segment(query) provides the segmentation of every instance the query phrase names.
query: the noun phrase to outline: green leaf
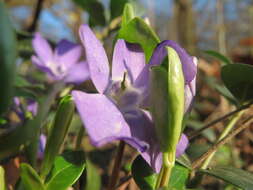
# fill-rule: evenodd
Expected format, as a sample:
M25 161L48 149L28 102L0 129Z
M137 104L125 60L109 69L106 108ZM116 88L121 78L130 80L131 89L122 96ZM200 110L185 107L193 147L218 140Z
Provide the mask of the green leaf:
M55 158L54 166L50 174L50 177L46 184L46 190L64 190L66 189L75 183L81 175L85 167L85 161L84 152L80 151L68 151L63 154L63 156L59 156Z
M189 170L183 166L177 164L173 167L169 183L169 189L184 190L186 182L187 182L189 174Z
M105 17L103 4L100 2L96 0L73 0L76 4L80 6L86 11L89 13L89 24L92 26L101 25L99 26L104 26L106 22Z
M134 161L132 165L132 174L135 181L138 186L141 190L153 190L155 189L156 181L158 176L143 158L139 155Z
M130 3L126 3L124 7L123 13L122 16L122 26L125 26L128 22L134 18L134 11L133 7Z
M250 173L241 169L230 167L218 167L208 170L200 170L199 172L218 178L236 186L245 190L252 190L253 188L253 174Z
M179 158L176 159L177 162L183 166L189 169L191 169L191 162L187 155L186 154L182 154Z
M11 23L8 14L7 9L6 9L3 1L0 1L0 53L0 74L1 88L0 99L1 100L0 107L0 116L7 110L9 106L12 101L14 91L14 87L16 71L16 38L14 30L11 25Z
M22 182L26 190L43 190L45 189L43 183L38 175L34 169L29 165L25 163L22 163L20 167L21 173L20 172Z
M54 160L60 149L60 147L64 141L64 139L68 131L73 115L75 107L71 96L65 96L61 101L55 116L53 125L52 126L46 145L45 149L44 158L42 163L42 167L41 176L44 178L49 172L54 162Z
M149 25L145 23L145 21L138 17L135 17L130 21L122 26L118 34L118 38L121 38L131 43L136 43L140 44L144 52L146 57L146 61L148 62L155 48L160 41L158 37Z
M125 5L128 1L129 0L111 0L110 2L110 6L111 20L117 17L121 16L122 13Z
M86 181L85 190L100 190L101 188L101 178L96 167L92 164L90 160L87 159L86 162Z
M0 167L0 190L5 190L6 189L5 186L5 172L3 167L1 165Z
M241 103L252 100L253 98L253 90L252 92L253 84L253 66L245 64L230 64L223 67L221 73L222 79L225 85L228 89Z
M227 57L218 52L211 50L207 50L203 52L209 55L214 57L222 62L224 66L225 65L232 64L233 62Z

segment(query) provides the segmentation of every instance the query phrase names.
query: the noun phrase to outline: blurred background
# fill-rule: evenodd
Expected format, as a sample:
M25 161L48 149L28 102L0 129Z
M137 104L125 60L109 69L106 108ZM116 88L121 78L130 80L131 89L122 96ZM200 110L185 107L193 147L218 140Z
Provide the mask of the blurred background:
M89 23L96 32L98 38L103 41L109 55L111 55L113 41L120 24L120 18L125 2L131 2L134 6L136 15L148 19L150 24L162 40L168 39L177 41L183 47L192 55L196 56L199 60L198 64L197 93L190 118L187 124L186 133L189 134L209 122L221 116L234 109L233 100L224 87L220 79L220 70L222 63L218 60L205 53L205 50L214 50L228 56L231 60L242 63L253 64L253 0L14 0L5 0L10 12L12 21L18 33L19 43L19 52L22 60L29 60L32 51L29 39L29 32L39 31L54 44L63 38L79 42L78 31L79 26L84 23ZM253 130L247 129L227 144L222 147L216 155L211 164L220 165L232 165L253 172ZM191 144L187 151L192 161L208 149L214 142L226 121L217 124L214 128L205 131L197 138L191 140ZM222 189L231 190L236 188L227 185L222 182L207 177L203 182L205 189ZM96 152L93 155L95 162L103 154ZM103 159L102 166L110 161ZM107 152L112 153L111 146ZM129 150L129 154L132 154L133 150ZM250 109L246 114L250 114ZM130 160L127 156L125 160Z

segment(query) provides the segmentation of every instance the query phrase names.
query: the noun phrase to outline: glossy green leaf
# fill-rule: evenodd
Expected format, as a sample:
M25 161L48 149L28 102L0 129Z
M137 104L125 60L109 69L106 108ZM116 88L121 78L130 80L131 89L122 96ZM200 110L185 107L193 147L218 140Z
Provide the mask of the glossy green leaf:
M110 6L111 20L117 17L121 16L122 13L125 5L128 1L129 0L111 0L110 2Z
M61 146L68 131L73 115L75 107L71 96L65 96L61 101L56 113L52 127L46 144L43 162L42 163L42 169L41 176L45 177L49 172L54 162L54 160L59 151Z
M12 101L14 90L14 86L16 71L15 73L16 63L16 38L14 30L11 25L11 23L8 14L7 9L6 9L3 1L0 1L0 55L0 74L1 88L0 99L1 100L0 105L0 115L1 115L7 110L9 106Z
M229 58L225 56L218 52L211 50L207 50L203 52L205 53L213 57L214 57L223 63L223 65L231 64L232 62Z
M122 23L121 25L123 26L128 25L126 24L134 18L134 11L133 7L130 3L126 3L124 7L123 13L122 16Z
M45 190L44 186L42 181L34 169L29 165L25 163L22 163L20 167L20 172L22 183L24 186L26 190Z
M104 26L106 22L104 10L103 4L100 1L96 0L73 0L76 4L83 8L83 9L89 13L89 24L92 26L101 25L99 26Z
M245 64L230 64L223 67L221 73L222 79L225 85L228 89L240 102L244 102L249 101L253 99L253 90L252 92L253 84L253 66Z
M135 17L125 25L125 24L122 26L118 34L118 38L121 38L131 43L136 43L140 44L144 52L146 57L146 61L150 61L149 60L155 48L160 41L158 37L149 25L145 23L145 21L138 17Z
M3 167L1 165L0 167L0 190L5 190L5 172Z
M87 159L86 162L86 181L85 190L100 190L101 188L101 178L96 167L92 164L90 160Z
M84 152L80 151L69 151L60 156L56 157L53 168L50 174L50 177L46 184L46 190L65 190L76 182L81 175L85 167L85 161Z
M153 169L149 166L145 160L139 155L134 161L132 165L132 174L135 181L138 186L141 190L154 190L155 188L156 182L158 175L159 174L154 173Z
M170 188L168 189L184 190L186 182L187 182L189 174L189 170L183 166L182 166L178 164L177 164L173 167L172 171L168 187Z
M209 170L200 170L199 172L212 176L225 181L238 187L243 189L244 190L252 190L253 188L253 174L241 169L230 167L217 167Z

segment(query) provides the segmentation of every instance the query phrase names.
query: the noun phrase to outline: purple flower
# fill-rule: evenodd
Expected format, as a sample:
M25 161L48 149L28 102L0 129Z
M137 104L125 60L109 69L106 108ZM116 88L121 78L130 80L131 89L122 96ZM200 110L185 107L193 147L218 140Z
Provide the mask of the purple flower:
M159 150L159 145L155 135L154 125L150 114L141 107L147 104L146 92L148 92L148 81L143 81L144 78L148 79L149 66L145 65L145 57L142 50L138 45L126 43L124 40L118 40L115 45L112 63L112 69L110 73L108 59L104 49L91 30L87 25L82 25L79 30L81 40L85 48L87 61L90 73L90 77L98 92L97 94L91 94L79 91L73 91L72 94L79 113L89 136L92 144L98 147L115 140L122 140L134 147L141 153L143 157L153 168L157 173L161 167L161 154ZM187 146L188 140L183 134L177 149L177 155L182 154Z
M79 61L81 57L82 47L66 40L61 40L57 45L54 52L47 41L38 33L36 33L34 38L32 42L33 47L37 56L32 56L32 61L41 71L46 72L49 78L54 81L63 80L68 83L80 83L88 79L89 75L88 69L87 67L87 63L83 61Z

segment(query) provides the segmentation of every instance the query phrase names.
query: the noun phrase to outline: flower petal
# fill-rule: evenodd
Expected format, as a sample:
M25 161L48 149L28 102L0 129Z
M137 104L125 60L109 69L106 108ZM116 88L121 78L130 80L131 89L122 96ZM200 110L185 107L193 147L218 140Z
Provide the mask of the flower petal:
M40 60L42 60L42 64L44 64L49 61L53 59L53 54L52 49L47 41L42 37L40 33L35 33L35 35L32 41L32 45L34 49Z
M72 66L68 72L66 78L63 80L66 82L79 84L83 82L89 78L89 71L88 67L87 62L83 61L77 64L72 65Z
M132 132L128 124L125 120L120 110L116 107L112 101L108 99L105 95L101 94L90 94L79 91L73 91L72 94L78 111L93 145L98 147L115 140L123 140L138 149L143 151L147 148L147 144L132 136Z
M196 76L197 70L196 64L194 62L192 57L182 48L176 43L173 41L169 40L165 40L158 45L154 51L154 52L150 60L150 65L158 65L162 63L162 62L166 55L167 57L167 52L165 48L163 47L169 46L176 50L180 58L183 68L184 75L186 83L190 83L194 78Z
M51 69L52 68L50 68L44 64L43 63L38 57L34 56L32 56L31 59L33 64L37 66L38 69L46 73L52 78L54 78L54 75Z
M56 50L55 48L55 53L59 61L59 64L63 64L68 68L73 64L77 63L79 60L81 56L82 52L82 48L81 46L71 42L67 40L61 40L57 45Z
M159 144L158 146L157 142L150 145L150 149L148 151L141 153L142 156L147 162L154 170L158 174L162 166L162 154L159 149ZM179 142L177 146L176 155L178 157L184 153L186 149L188 144L188 140L186 136L187 135L182 134L182 135Z
M82 42L85 48L86 53L86 57L90 73L90 76L95 86L99 93L104 93L106 89L109 82L109 65L107 57L104 49L102 45L98 39L96 37L92 31L88 26L89 25L82 25L79 30L79 34Z
M112 79L114 80L118 80L122 81L124 76L124 74L127 70L131 82L135 81L139 74L142 70L145 65L145 58L144 54L139 45L135 44L126 43L125 41L121 39L117 41L114 49L112 65Z

